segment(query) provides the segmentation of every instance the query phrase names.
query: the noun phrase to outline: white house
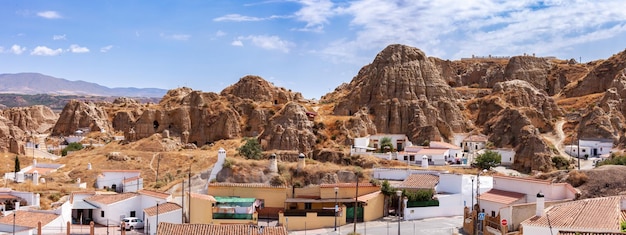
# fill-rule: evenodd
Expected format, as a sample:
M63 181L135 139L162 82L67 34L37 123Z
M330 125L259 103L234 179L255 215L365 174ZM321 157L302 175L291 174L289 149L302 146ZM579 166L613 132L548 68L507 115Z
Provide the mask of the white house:
M501 218L510 221L509 225L509 231L515 231L520 222L534 215L534 213L528 214L528 210L523 209L523 207L528 207L529 204L534 204L537 200L536 193L541 192L545 197L545 201L553 203L566 201L575 199L578 191L567 183L554 183L548 180L543 180L526 177L493 176L493 188L487 192L479 195L478 200L481 211L495 217L499 214ZM515 206L520 204L520 208Z
M585 158L592 157L599 157L603 155L612 153L613 143L613 139L589 138L584 139L580 139L577 143L577 145L571 144L573 145L565 145L565 152L574 157L578 157L578 149L580 149L580 156Z
M96 207L93 211L93 221L98 224L107 225L113 224L114 225L120 224L122 218L127 217L137 217L143 219L141 199L137 193L123 193L121 194L113 194L95 195L84 199L84 201Z
M420 156L415 161L416 164L421 164L422 160L422 156L427 156L429 165L445 165L446 163L446 159L449 158L450 153L449 155L450 150L448 149L438 149L428 148L424 148L419 150L419 151L415 153L416 156Z
M501 156L501 165L511 165L514 163L515 157L515 151L514 149L498 148L491 150L491 151L499 153Z
M538 201L534 216L521 222L523 229L523 234L540 235L563 234L621 234L620 224L623 220L626 209L626 197L622 196L613 196L611 197L591 198L563 203L552 206L544 210L542 203Z
M444 142L436 141L430 141L429 147L432 149L446 149L450 150L445 160L446 162L450 161L454 162L461 159L462 157L462 148L457 145L452 144Z
M403 134L374 134L376 135L371 135L364 137L354 139L354 143L352 149L356 152L365 152L369 150L375 150L380 148L380 143L383 138L390 138L395 151L402 151L406 147L412 145L407 136Z
M404 202L404 220L412 220L436 217L457 216L464 214L464 207L470 206L472 202L476 202L475 198L475 192L477 184L476 176L443 173L438 176L438 182L435 187L436 194L435 196L439 202L439 206L417 207L409 207ZM492 185L492 177L488 176L482 176L478 179L482 182L478 185L481 193L485 192L491 189ZM421 187L419 184L432 185L432 181L427 177L421 177L424 181L415 183L415 186Z
M181 215L182 211L182 207L174 203L169 202L157 205L144 209L144 218L146 218L144 221L144 233L151 234L156 234L157 228L157 213L158 215L158 223L166 222L167 223L178 224L182 224L182 217Z
M96 188L101 189L110 188L117 192L121 192L126 189L135 189L139 186L143 187L143 180L129 181L124 186L125 179L131 179L140 177L141 170L101 170L101 174L97 176L96 183ZM140 183L142 185L136 185ZM137 191L136 189L132 191Z
M564 147L564 151L571 156L575 158L579 158L578 157L585 159L589 157L590 157L591 148L587 146L571 145L565 145Z
M40 195L32 192L19 191L15 191L10 188L0 188L0 211L13 210L15 207L15 202L22 202L19 207L25 209L23 208L35 209L39 209L40 205Z
M63 220L62 216L52 211L27 211L19 210L0 218L0 233L5 234L11 234L30 235L37 234L38 223L41 222L42 234L56 234L62 232L66 225Z
M611 139L581 139L580 138L579 143L581 146L590 147L590 157L599 157L599 156L612 153L613 144L613 140Z

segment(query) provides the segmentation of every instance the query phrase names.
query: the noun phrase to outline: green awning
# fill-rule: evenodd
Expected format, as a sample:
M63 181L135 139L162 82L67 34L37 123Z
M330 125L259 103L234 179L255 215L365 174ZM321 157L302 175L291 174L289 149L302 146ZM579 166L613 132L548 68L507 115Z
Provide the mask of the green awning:
M230 197L214 197L218 203L253 203L257 200L254 198L248 198Z

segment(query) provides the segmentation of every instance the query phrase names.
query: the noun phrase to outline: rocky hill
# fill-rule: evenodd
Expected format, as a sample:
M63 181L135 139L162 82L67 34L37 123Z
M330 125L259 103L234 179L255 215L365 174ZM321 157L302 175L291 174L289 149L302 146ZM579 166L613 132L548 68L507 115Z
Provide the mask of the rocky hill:
M266 153L281 151L289 160L301 152L316 160L345 164L364 164L360 159L352 159L346 154L353 138L379 133L406 134L414 144L421 144L428 140L450 141L454 133L472 132L486 134L494 147L514 148L517 152L513 167L526 172L534 170L548 171L552 169L551 157L558 154L544 136L555 132L556 120L565 120L565 135L569 138L584 137L609 138L622 145L626 144L626 104L622 101L626 96L626 50L606 60L580 64L572 60L551 59L525 55L508 58L480 58L452 61L429 57L417 48L398 44L386 47L348 83L343 84L321 98L319 102L304 99L300 93L276 86L257 76L246 76L219 93L197 91L190 88L179 88L168 91L158 103L143 103L127 98L104 102L72 101L66 105L50 132L54 135L68 135L80 128L87 128L94 132L123 134L130 143L160 134L163 138L177 141L186 148L199 147L224 140L238 140L245 137L258 138ZM8 146L25 133L39 127L23 125L5 115L1 121L0 140ZM19 151L15 147L4 147L8 151ZM32 117L39 111L28 111Z

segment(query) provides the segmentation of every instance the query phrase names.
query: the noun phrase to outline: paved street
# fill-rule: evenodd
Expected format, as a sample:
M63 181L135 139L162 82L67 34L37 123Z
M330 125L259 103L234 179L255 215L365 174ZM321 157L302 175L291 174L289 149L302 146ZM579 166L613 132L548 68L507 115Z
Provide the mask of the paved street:
M413 234L417 235L421 234L438 235L442 235L459 234L460 228L462 224L462 216L457 216L451 217L434 218L411 221L402 221L400 224L400 235ZM398 221L393 217L387 217L380 220L357 224L357 232L363 235L369 234L376 235L383 235L388 234L393 235L398 234ZM309 235L342 234L347 234L353 231L353 224L348 224L338 228L338 231L333 231L333 228L325 229L320 229L305 231L290 232L291 235Z

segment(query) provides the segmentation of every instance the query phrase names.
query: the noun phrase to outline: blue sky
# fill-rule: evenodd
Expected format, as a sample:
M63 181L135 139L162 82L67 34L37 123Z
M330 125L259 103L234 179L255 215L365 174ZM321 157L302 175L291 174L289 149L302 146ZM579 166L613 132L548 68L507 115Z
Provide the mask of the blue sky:
M0 8L0 73L36 72L70 80L82 80L112 87L151 87L169 89L185 86L198 90L218 92L248 74L258 75L279 86L301 92L307 98L319 98L344 82L348 82L388 44L401 43L422 49L427 55L452 60L473 55L520 55L524 53L534 53L539 56L556 56L563 59L580 58L584 61L607 58L626 49L626 12L623 0L587 1L548 0L544 1L470 0L385 1L377 0L276 0L244 1L222 0L144 1L85 1L49 0L33 1L1 0Z

